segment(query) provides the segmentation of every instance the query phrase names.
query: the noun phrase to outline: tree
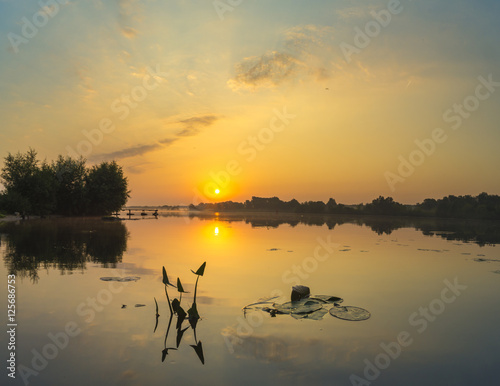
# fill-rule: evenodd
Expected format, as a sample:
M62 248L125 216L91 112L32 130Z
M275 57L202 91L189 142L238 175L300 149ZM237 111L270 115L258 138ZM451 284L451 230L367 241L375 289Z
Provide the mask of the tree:
M4 185L7 190L16 190L21 193L28 193L29 191L28 178L34 174L38 168L37 152L30 148L28 152L24 155L19 152L15 155L8 153L7 157L5 157L4 166L0 175Z
M114 161L110 162L104 162L99 165L91 167L86 177L86 191L88 210L89 214L110 214L120 210L126 203L129 196L127 177L124 177L122 168Z
M387 197L379 196L378 198L373 200L372 203L366 205L364 211L367 213L372 214L393 215L397 215L404 214L405 210L404 205L394 201L392 197Z
M43 162L40 168L37 169L31 179L31 187L30 202L32 206L32 213L39 216L44 217L54 211L57 203L56 198L56 182L51 166L45 162Z
M38 192L34 187L38 178L37 174L39 170L36 150L30 149L25 155L18 152L15 156L10 153L5 158L4 166L0 174L2 180L6 190L6 196L5 200L7 204L7 209L12 212L19 212L23 217L33 213L33 209L39 200L36 196Z
M337 204L335 199L331 198L327 201L326 208L327 213L334 213L337 208Z
M53 213L68 215L103 214L108 214L123 208L129 196L127 179L123 175L122 168L114 162L104 162L89 169L84 158L76 159L61 156L55 161L50 164L44 161L39 163L35 150L31 149L25 154L18 153L14 155L8 153L0 177L6 189L0 193L0 209L13 213L18 211L23 217L33 214L44 216Z
M87 204L85 196L85 180L87 175L87 171L84 158L77 159L73 159L69 156L65 158L59 154L58 159L52 163L51 167L55 178L56 199L57 203L56 212L60 214L69 215L77 215L84 214L86 210Z

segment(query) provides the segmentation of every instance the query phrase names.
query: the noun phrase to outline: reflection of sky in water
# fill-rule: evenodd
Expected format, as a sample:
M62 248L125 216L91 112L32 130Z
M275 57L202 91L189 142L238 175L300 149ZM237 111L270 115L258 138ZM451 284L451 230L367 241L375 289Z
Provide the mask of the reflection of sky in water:
M500 276L492 272L500 269L499 255L496 247L448 240L438 235L426 236L410 228L402 228L387 235L378 235L365 226L343 224L329 230L327 226L283 225L277 227L252 227L249 223L161 217L156 221L131 221L125 223L129 233L126 250L115 268L105 268L97 261L87 259L82 268L71 271L40 267L36 284L26 277L17 282L18 364L30 365L33 349L40 351L50 341L47 334L63 331L68 322L74 321L82 330L40 374L29 378L31 385L132 385L177 383L198 385L311 384L350 385L349 376L354 373L362 377L366 359L372 362L382 350L379 344L393 342L403 330L410 334L412 342L373 383L384 385L479 385L494 384L500 356L499 311ZM371 319L363 322L346 322L327 315L320 321L296 320L284 314L274 318L258 312L249 313L245 323L241 307L279 292L287 299L293 282L310 286L313 293L341 296L345 305L364 307L372 313ZM198 308L202 318L197 327L197 338L203 342L206 364L202 365L189 345L195 343L192 331L187 329L178 351L170 351L163 364L160 357L169 315L161 279L161 267L165 266L172 282L179 276L188 294L182 298L186 307L192 299L196 276L189 271L196 268L207 260L207 269L198 286ZM468 288L421 332L408 321L410 316L441 296L445 278L452 282L455 278ZM110 287L110 283L98 279L104 276L141 276L140 281L128 283L115 293L102 310L93 312L88 302ZM306 269L320 237L337 245L327 259L317 263L317 270ZM160 316L158 330L153 335L155 307L153 297L159 300ZM167 347L175 346L175 328L170 333ZM0 253L6 255L7 239L3 234ZM6 298L2 296L0 307L6 310ZM6 336L1 337L1 347L6 347ZM3 264L1 273L5 278L8 272ZM14 384L23 384L19 375ZM479 254L486 261L476 262ZM136 308L135 303L147 306Z

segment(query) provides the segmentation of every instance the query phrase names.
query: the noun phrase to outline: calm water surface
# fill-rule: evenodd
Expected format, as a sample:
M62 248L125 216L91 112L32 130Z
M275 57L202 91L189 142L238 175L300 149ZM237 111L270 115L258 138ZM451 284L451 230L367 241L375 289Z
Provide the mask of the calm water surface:
M4 368L1 384L60 385L398 385L497 385L500 360L500 251L496 244L500 235L497 223L419 222L400 220L345 220L272 215L239 217L197 217L171 216L109 223L98 219L35 220L17 224L0 224L2 271L5 288L8 274L16 274L16 342L17 374L12 382ZM322 320L297 320L287 315L272 316L259 310L242 311L242 307L266 297L281 296L276 301L287 302L293 284L309 285L312 293L343 297L345 304L370 310L371 318L360 322L343 321L326 314ZM206 269L198 284L197 305L200 316L195 335L190 327L185 332L177 350L170 350L162 363L169 315L162 279L162 265L174 284L179 276L186 291L181 302L187 309L192 301L196 276L191 272L207 261ZM102 281L101 277L119 277L140 276L140 280L128 282ZM175 318L165 345L176 349ZM7 359L7 334L1 334L2 363ZM191 346L202 341L204 365ZM155 332L155 305L154 298L158 300L160 318ZM7 297L4 289L0 306L6 316ZM170 297L179 297L175 288L169 288Z

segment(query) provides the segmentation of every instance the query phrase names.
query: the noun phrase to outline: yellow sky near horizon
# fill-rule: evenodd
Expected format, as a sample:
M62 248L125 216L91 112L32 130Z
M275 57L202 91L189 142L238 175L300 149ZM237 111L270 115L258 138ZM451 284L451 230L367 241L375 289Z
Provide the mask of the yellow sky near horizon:
M169 2L122 0L106 3L99 0L64 2L45 10L28 2L7 0L0 4L5 49L0 57L1 114L0 155L35 148L41 158L54 159L59 154L83 155L92 163L113 159L123 166L133 193L129 205L187 204L215 200L243 201L254 196L277 196L284 200L326 200L330 197L347 204L367 202L380 195L389 196L406 204L453 194L500 194L498 139L498 96L500 51L497 44L499 4L484 0L472 5L465 1L421 2L351 1L277 2L243 2L237 6L216 10L211 2L179 1ZM47 14L47 22L31 37L23 35L27 23Z

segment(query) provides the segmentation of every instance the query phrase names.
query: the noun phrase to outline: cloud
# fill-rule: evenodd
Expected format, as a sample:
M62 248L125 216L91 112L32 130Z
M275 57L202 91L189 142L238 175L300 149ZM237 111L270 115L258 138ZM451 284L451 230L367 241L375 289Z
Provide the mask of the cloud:
M165 145L169 145L173 143L179 139L175 138L166 138L168 139L164 139L157 141L161 144Z
M140 1L136 0L118 0L117 2L119 10L118 22L122 35L129 39L135 38L138 34L138 30L134 28L135 24L139 23L143 20L142 11L142 6Z
M129 39L135 38L138 34L138 31L135 29L131 27L126 27L126 26L121 28L122 35Z
M150 162L147 162L138 164L132 165L130 165L126 167L127 171L132 174L140 174L144 172L145 170L149 169L149 171L152 167Z
M145 154L165 147L170 145L179 139L177 138L168 138L160 140L156 143L135 146L119 150L114 152L102 154L91 158L94 160L98 159L101 160L114 160L144 155Z
M317 47L323 49L333 41L334 33L333 28L328 26L305 25L289 28L284 34L286 38L284 44L287 49L298 54L306 54L311 51L315 51Z
M166 138L158 140L154 143L148 144L143 144L126 148L112 152L97 155L90 158L91 161L112 160L141 156L151 152L159 150L169 146L178 141L184 137L193 136L199 133L203 127L208 127L221 118L213 114L206 114L208 115L197 116L176 121L175 124L180 124L185 127L172 138ZM130 166L129 169L132 173L141 173L144 169L140 165Z
M322 80L330 77L329 68L329 58L331 54L333 35L333 28L326 26L302 25L291 28L284 32L282 41L279 49L267 52L259 56L245 58L235 65L235 77L228 81L228 85L232 90L245 89L255 89L261 87L271 88L286 82L303 79L312 76Z
M236 65L236 74L235 78L231 80L229 84L231 88L236 89L240 86L254 87L264 87L277 86L297 73L301 63L295 58L288 54L275 51L271 51L259 56L245 58L243 61Z
M374 5L363 5L361 6L353 6L344 8L336 11L337 15L342 19L346 20L359 19L365 18L369 16L369 12L378 8Z
M200 132L201 128L209 126L216 122L220 118L215 115L203 115L205 116L193 117L176 122L185 126L186 127L175 135L183 137L196 135Z
M94 80L89 76L89 72L88 68L84 65L80 63L74 65L74 70L75 75L78 79L78 88L81 93L83 100L89 102L97 93L97 92L93 85Z

